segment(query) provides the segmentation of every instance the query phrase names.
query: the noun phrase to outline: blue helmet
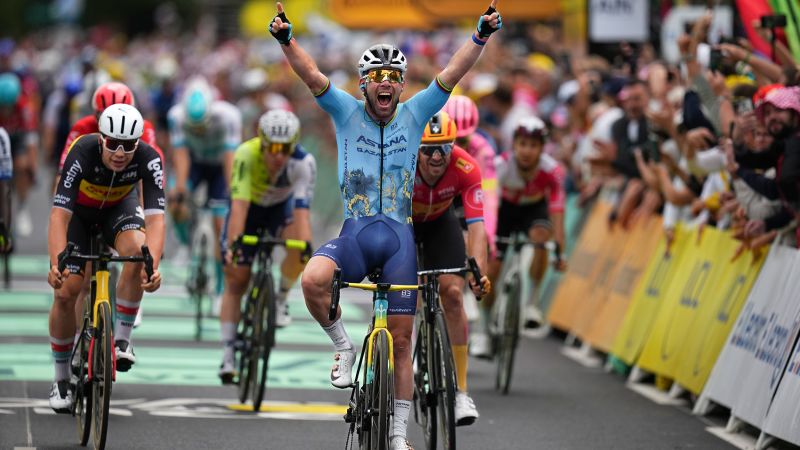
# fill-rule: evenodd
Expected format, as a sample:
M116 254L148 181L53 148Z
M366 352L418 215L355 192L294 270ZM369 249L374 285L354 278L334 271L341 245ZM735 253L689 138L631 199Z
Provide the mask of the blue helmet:
M13 73L8 72L6 73L0 74L0 106L5 106L14 105L20 97L21 91L21 86L19 78Z
M209 116L214 98L212 89L204 79L199 77L188 81L182 102L185 110L186 121L191 125L198 125L204 123Z

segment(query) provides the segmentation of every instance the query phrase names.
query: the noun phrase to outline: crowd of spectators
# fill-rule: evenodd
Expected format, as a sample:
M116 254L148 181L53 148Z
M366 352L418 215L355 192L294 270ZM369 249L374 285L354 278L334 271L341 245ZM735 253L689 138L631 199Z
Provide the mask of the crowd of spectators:
M509 149L513 131L520 118L536 114L551 127L546 151L564 164L569 173L568 188L585 204L603 192L616 192L612 223L628 227L645 215L663 213L667 237L681 221L733 229L747 246L758 247L772 241L781 231L795 229L800 203L800 93L797 62L779 41L776 60L752 52L746 41L713 45L706 43L711 14L697 21L690 33L679 37L680 64L664 63L650 45L621 45L618 57L612 61L565 50L555 29L540 24L512 24L489 43L477 67L457 86L457 92L470 96L478 104L481 117L480 129L499 153ZM244 139L255 136L255 119L267 108L289 108L301 118L305 146L336 157L333 128L298 78L288 71L280 50L269 37L218 41L212 22L201 20L191 31L178 33L167 22L149 34L128 38L100 25L87 31L66 28L0 40L0 72L12 72L21 79L26 108L36 120L30 129L41 137L27 141L42 154L32 157L28 172L34 179L38 161L56 162L71 123L88 112L91 93L102 81L119 80L129 85L136 95L137 106L157 127L161 147L167 149L166 112L178 100L184 80L202 74L215 86L219 97L236 104L244 115ZM386 34L345 30L334 23L321 20L298 38L336 85L357 93L356 56L371 43L386 41L397 44L410 59L405 98L427 85L468 31L451 26L432 33L402 31ZM9 113L0 104L0 126L7 122Z

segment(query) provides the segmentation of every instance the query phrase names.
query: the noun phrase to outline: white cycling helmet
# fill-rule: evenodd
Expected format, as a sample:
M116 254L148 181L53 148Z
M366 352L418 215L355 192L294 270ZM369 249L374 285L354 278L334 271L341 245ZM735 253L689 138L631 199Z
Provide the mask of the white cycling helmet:
M546 124L539 118L535 116L527 116L519 120L514 130L513 137L524 136L538 138L544 141L548 134L548 130Z
M383 68L387 67L397 69L401 71L404 75L407 68L407 61L404 55L396 46L389 44L378 44L370 47L364 52L358 62L359 77L364 77L371 69Z
M298 118L293 112L282 110L270 110L261 116L258 123L258 131L260 137L270 143L292 143L296 141L299 135L300 127L300 123Z
M99 119L99 129L100 133L107 137L122 140L132 140L139 139L143 134L144 120L141 114L136 108L131 105L119 103L108 106L102 113Z

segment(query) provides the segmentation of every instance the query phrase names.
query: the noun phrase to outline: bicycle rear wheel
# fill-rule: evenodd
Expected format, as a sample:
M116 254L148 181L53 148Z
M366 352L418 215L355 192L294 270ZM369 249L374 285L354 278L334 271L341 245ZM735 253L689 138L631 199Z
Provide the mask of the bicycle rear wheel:
M505 395L509 392L513 370L515 351L518 341L519 331L521 292L521 281L519 273L515 273L511 278L504 288L506 296L505 309L501 318L502 325L499 331L497 357L497 367L495 388Z
M393 379L389 366L389 339L386 330L381 330L375 336L373 343L373 360L369 370L372 374L371 384L367 387L368 399L369 440L367 448L371 450L381 450L388 449L389 443L389 434L391 423L391 413L393 406Z
M270 354L275 342L275 322L276 318L274 285L272 275L266 272L259 289L258 309L261 311L257 314L261 319L259 326L253 336L254 340L252 350L251 398L253 403L254 411L259 411L264 395L267 382L268 364Z
M453 357L443 313L439 310L435 315L433 330L433 344L434 360L437 364L435 369L436 383L436 394L437 398L436 405L438 409L438 418L440 425L442 448L446 450L456 450L456 421L454 413L456 382Z
M92 386L93 438L94 447L99 450L104 448L107 434L109 410L113 378L113 358L112 354L113 348L112 319L110 307L108 303L99 304L97 321L98 325L92 350L92 366L93 375Z
M74 414L76 418L77 431L80 445L85 446L87 443L90 435L92 418L92 392L91 385L88 380L88 363L89 341L86 337L85 331L87 330L90 324L90 317L87 311L89 302L84 301L84 310L82 332L74 351L78 353L79 361L80 359L79 367L70 367L76 380L74 403Z
M431 375L430 353L427 349L432 348L430 331L424 316L425 311L421 307L417 312L416 321L417 337L414 354L414 376L415 386L414 395L416 422L422 427L427 449L432 450L436 448L437 434L437 424L435 386L436 378Z

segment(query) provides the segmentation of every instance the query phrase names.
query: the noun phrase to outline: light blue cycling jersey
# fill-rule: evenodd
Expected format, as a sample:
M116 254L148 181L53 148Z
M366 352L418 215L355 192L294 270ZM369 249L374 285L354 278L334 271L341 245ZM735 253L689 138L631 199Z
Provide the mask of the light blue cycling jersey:
M402 224L411 224L411 204L418 149L427 120L444 106L451 92L437 78L425 89L419 92L406 102L399 103L394 116L382 129L366 112L364 100L357 100L351 95L329 84L325 90L316 96L317 103L332 117L335 126L338 151L338 173L344 208L345 219L373 216L381 213ZM383 175L381 181L381 143L383 143Z

